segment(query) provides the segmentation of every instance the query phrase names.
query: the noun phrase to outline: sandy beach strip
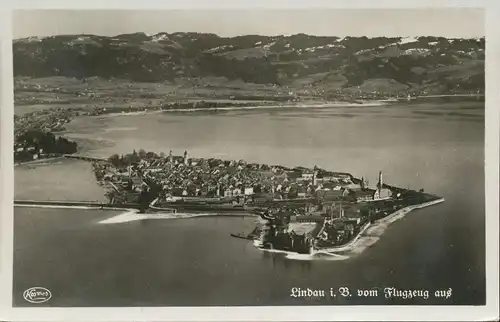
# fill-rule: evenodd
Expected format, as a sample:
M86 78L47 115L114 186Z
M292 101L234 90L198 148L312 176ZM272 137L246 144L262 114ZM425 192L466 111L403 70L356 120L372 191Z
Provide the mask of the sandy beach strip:
M283 254L287 259L296 260L346 260L355 255L359 254L376 243L382 236L385 230L393 223L406 215L413 210L427 207L444 202L444 198L443 198L417 205L408 206L374 222L366 224L354 239L344 245L333 247L319 249L310 254L302 254L282 250L262 248L258 241L254 241L254 245L261 250L270 253Z
M393 223L401 219L413 210L420 209L444 202L444 198L443 198L417 205L411 205L396 211L393 213L372 223L368 223L353 240L346 244L341 246L318 249L315 253L333 254L338 253L346 253L357 254L376 243L380 238L385 230Z

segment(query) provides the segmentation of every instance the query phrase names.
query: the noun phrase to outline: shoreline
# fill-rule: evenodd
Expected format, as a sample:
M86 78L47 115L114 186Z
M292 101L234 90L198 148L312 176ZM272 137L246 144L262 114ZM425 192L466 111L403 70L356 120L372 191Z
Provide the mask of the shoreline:
M267 249L260 247L258 239L253 241L253 245L258 249L265 252L285 254L286 259L301 260L344 260L349 258L353 255L360 253L370 246L374 245L382 236L384 231L392 224L414 210L429 207L444 202L445 198L441 198L420 204L407 206L394 212L383 218L379 219L373 223L368 222L352 240L346 244L339 246L316 249L311 254L303 254L277 249ZM14 204L14 207L43 208L56 209L102 210L119 211L122 212L99 221L98 224L117 224L135 221L154 220L165 219L165 220L198 218L207 217L252 217L259 218L259 215L248 213L150 213L140 214L138 209L128 208L90 206L66 205L32 204ZM371 228L383 228L378 236L370 236L367 232ZM368 245L363 245L363 237L369 238L374 237L378 238L374 242Z
M14 160L14 167L29 165L33 165L49 163L65 158L64 156L59 156L57 157L43 158L35 160L22 162L15 162Z
M444 198L440 198L435 200L416 205L411 205L398 210L378 220L373 223L367 223L364 227L357 235L354 239L347 243L347 244L334 247L323 248L318 250L313 254L317 253L322 252L330 253L349 251L353 250L357 245L355 244L361 239L359 238L366 236L362 234L370 228L368 227L375 226L378 224L385 224L389 225L393 223L402 218L409 213L414 210L429 207L438 204L442 203L446 200Z
M171 112L187 112L210 111L244 110L261 109L290 108L303 108L326 107L340 106L347 107L382 106L419 100L423 99L442 98L484 98L485 94L438 94L436 95L429 95L413 96L409 98L404 97L396 98L392 97L380 98L362 98L350 100L331 100L315 99L295 102L284 102L280 104L279 101L267 100L269 101L262 101L268 104L254 104L250 101L246 100L233 100L234 104L230 106L198 108L179 108L163 109L159 107L146 106L140 107L129 107L130 111L113 111L113 108L106 112L94 115L92 116L115 115L140 115L152 113ZM54 105L52 102L45 104L30 104L16 105L25 107L27 106ZM80 106L80 110L86 110L85 106ZM195 101L205 101L202 97ZM215 100L213 101L226 101L225 99ZM61 105L72 105L71 103Z
M97 223L102 224L116 224L129 222L133 221L154 220L158 220L162 219L166 220L185 219L189 219L207 217L256 217L255 215L247 214L240 214L206 213L169 213L147 214L141 214L135 209L131 209L131 210L110 218L104 219Z
M418 209L429 207L444 202L445 198L441 198L420 204L407 206L392 213L383 218L379 219L373 223L368 222L352 240L346 244L333 247L327 247L315 250L309 254L301 254L294 252L276 249L265 249L258 246L254 243L257 248L262 251L269 252L286 254L286 259L301 260L344 260L350 258L350 256L342 254L344 252L353 252L357 247L362 248L361 252L366 248L359 244L361 244L362 237L371 237L364 234L370 227L377 228L377 226L386 225L386 228L393 223L402 218L412 211ZM318 258L318 255L325 255L330 257L325 258L325 257ZM383 236L383 230L382 232L379 237ZM376 241L370 245L370 246L376 243Z
M321 102L315 101L300 103L291 104L275 105L266 105L244 106L239 106L238 107L236 103L235 106L204 108L176 109L165 109L160 112L186 112L209 111L221 111L244 110L278 109L281 108L312 108L339 107L351 107L378 106L384 106L389 104L390 102L382 100L367 100L365 101L361 101L358 103L347 102L341 101Z
M170 219L184 219L204 217L259 217L258 215L247 213L222 213L218 212L210 213L168 213L164 212L154 213L148 213L140 214L138 209L130 208L107 207L93 206L63 205L37 204L18 204L14 203L14 207L36 208L57 209L70 209L89 210L120 211L123 212L100 222L101 223L119 223L139 220ZM116 217L120 217L119 221ZM48 204L51 201L47 201Z
M393 106L401 104L429 99L450 98L466 99L475 98L485 98L484 94L442 94L440 95L430 95L414 96L410 98L391 98L363 99L363 98L351 100L307 100L295 102L290 102L268 101L267 104L254 104L250 103L246 100L234 100L234 104L229 106L197 108L178 108L164 109L158 106L154 107L150 106L140 106L131 107L129 111L121 110L122 107L117 107L115 112L114 107L100 112L100 113L88 115L96 117L137 116L152 114L171 113L222 112L233 111L273 110L288 109L308 109L331 108L339 107L352 108L376 107ZM77 109L85 112L88 107L81 107Z
M301 108L299 109L316 108L341 107L370 107L385 106L396 102L385 100L361 100L357 103L338 101L325 102L315 101L291 104L275 105L263 105L241 106L234 104L234 106L219 107L201 108L190 108L168 109L157 109L155 108L142 110L138 109L134 111L126 112L112 112L100 114L96 116L134 116L152 114L182 112L180 113L197 112L201 112L206 111L206 112L229 111L254 110L282 109Z

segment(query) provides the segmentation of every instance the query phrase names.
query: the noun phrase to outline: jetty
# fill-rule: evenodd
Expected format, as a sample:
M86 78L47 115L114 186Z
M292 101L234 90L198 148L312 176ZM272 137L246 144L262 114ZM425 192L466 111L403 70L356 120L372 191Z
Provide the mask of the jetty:
M14 200L14 206L39 207L65 207L72 208L70 207L81 208L83 207L91 209L139 209L139 204L133 203L107 203L95 201L67 201L27 200Z

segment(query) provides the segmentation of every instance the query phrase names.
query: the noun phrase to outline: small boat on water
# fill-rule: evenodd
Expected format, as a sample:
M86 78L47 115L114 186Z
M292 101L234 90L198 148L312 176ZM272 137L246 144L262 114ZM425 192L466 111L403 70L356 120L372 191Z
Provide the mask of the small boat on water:
M243 239L249 240L253 240L253 237L246 235L242 233L237 234L233 233L229 234L233 237Z
M258 238L256 237L259 237L261 230L259 227L255 227L252 232L248 234L242 233L237 233L239 234L232 233L230 234L232 237L244 239L249 240L254 240Z

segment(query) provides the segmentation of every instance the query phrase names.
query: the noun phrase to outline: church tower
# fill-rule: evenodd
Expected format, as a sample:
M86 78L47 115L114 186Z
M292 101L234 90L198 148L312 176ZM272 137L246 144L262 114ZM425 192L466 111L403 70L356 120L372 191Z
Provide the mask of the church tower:
M186 150L184 153L184 164L187 165L188 163L188 153Z
M173 157L172 150L169 151L168 162L172 163L173 161Z
M313 175L313 186L317 186L317 176L318 172L317 168L318 169L316 165L314 166Z
M361 179L361 181L360 185L361 189L365 189L366 187L366 182L363 176Z

